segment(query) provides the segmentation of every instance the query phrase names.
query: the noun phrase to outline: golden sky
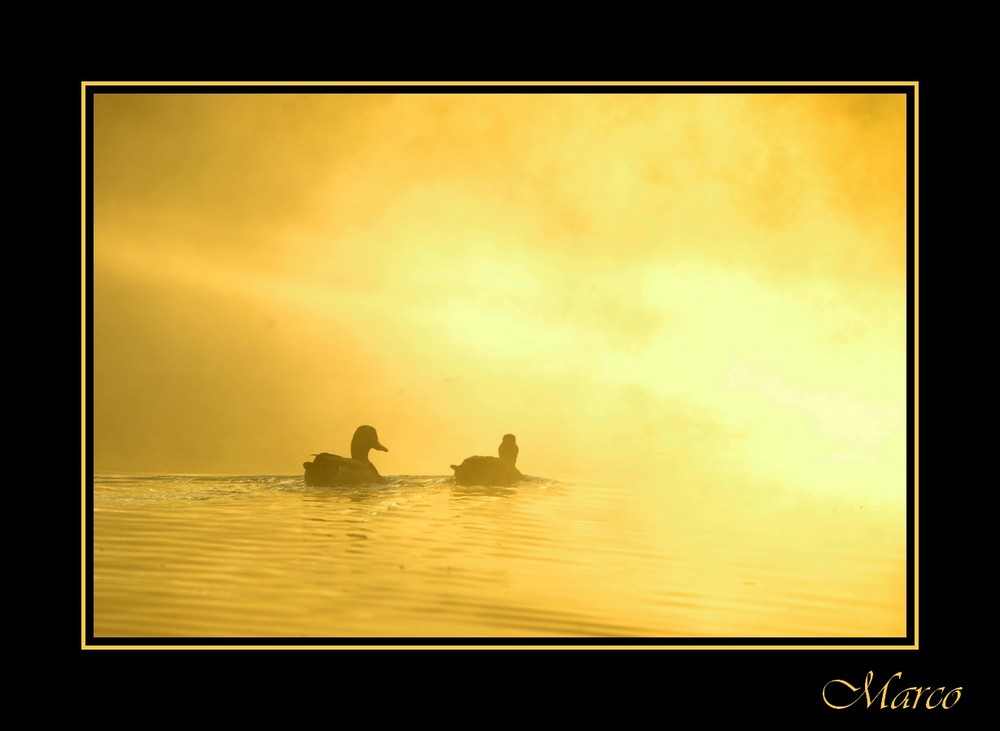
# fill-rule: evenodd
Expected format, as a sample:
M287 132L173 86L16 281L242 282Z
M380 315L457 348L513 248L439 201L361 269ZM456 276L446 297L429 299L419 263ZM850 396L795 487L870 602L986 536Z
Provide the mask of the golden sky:
M906 381L906 114L903 94L576 94L431 94L417 88L404 94L96 94L94 109L94 470L163 473L296 474L314 451L347 453L354 427L371 423L390 452L372 454L382 474L443 475L470 454L494 454L504 432L517 434L522 472L559 479L720 470L790 485L900 499L905 485Z

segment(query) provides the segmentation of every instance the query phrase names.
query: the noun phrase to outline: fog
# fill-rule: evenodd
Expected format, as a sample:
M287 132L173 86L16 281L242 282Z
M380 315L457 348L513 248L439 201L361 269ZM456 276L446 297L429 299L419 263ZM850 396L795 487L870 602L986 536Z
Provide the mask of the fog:
M346 453L356 425L373 424L390 452L372 455L382 475L437 475L471 454L494 454L504 432L517 434L522 472L557 479L627 479L659 474L747 478L795 489L901 501L905 490L906 376L905 99L902 95L636 94L427 94L416 87L410 94L97 94L94 109L93 435L96 472L296 474L315 451Z

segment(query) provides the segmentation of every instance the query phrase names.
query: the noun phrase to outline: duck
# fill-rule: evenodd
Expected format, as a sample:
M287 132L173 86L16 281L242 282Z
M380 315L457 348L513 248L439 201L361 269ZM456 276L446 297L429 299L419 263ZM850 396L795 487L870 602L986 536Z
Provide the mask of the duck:
M483 456L472 456L467 458L459 465L449 465L455 472L454 478L456 483L460 485L474 485L507 486L512 485L523 479L523 475L517 468L515 464L519 451L514 434L506 434L502 438L498 451L499 457Z
M304 480L307 486L329 486L367 484L383 484L387 481L379 473L375 466L369 459L369 452L373 449L384 452L389 450L380 442L375 428L369 425L362 425L356 429L351 442L351 457L347 458L325 452L312 454L314 461L302 463L305 470Z

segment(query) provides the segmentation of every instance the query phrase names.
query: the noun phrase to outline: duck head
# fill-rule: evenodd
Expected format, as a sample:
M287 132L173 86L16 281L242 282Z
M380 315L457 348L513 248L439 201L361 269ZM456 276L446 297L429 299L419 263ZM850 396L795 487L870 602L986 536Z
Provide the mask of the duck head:
M351 446L351 455L353 459L368 461L368 454L371 449L386 452L389 450L380 443L376 431L372 426L362 425L357 428L352 439Z
M505 434L498 449L500 459L512 465L515 465L519 449L516 443L516 437L512 434Z

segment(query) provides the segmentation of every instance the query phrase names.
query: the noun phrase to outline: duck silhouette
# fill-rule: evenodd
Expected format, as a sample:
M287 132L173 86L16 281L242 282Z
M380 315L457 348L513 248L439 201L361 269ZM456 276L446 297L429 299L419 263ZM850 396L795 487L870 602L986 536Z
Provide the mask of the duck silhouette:
M472 485L505 486L514 484L523 479L523 475L515 466L519 448L516 443L516 437L512 434L505 434L498 449L499 457L483 456L474 456L466 458L460 465L450 465L455 472L454 479L458 485Z
M307 486L331 486L365 484L384 484L385 480L370 461L368 456L371 449L387 452L387 448L380 443L375 429L367 424L357 427L351 442L351 458L346 458L335 454L325 453L314 454L314 461L302 463L305 470L304 480Z

